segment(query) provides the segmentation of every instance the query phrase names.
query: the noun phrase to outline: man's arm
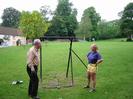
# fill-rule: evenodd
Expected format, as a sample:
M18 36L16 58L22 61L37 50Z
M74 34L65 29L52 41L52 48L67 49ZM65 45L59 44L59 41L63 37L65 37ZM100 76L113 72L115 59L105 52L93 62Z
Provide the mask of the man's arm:
M33 63L34 55L35 54L31 51L29 51L28 56L28 65L31 69L31 71L35 71Z

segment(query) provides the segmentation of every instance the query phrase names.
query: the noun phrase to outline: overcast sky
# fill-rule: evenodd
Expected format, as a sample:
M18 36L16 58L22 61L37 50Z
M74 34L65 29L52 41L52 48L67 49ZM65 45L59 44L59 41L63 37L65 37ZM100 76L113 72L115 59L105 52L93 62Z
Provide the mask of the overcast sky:
M91 6L95 7L96 11L99 13L103 20L104 19L108 21L116 19L119 19L118 14L118 12L122 11L127 4L131 2L133 2L133 0L71 0L69 1L73 3L73 7L78 9L78 14L77 18L79 22L80 20L84 10L89 7ZM49 5L50 7L50 9L55 10L58 2L57 1L59 0L0 0L0 16L1 18L4 9L8 7L12 7L20 11L24 10L29 11L38 10L39 12L40 7L44 5ZM2 21L0 17L0 19L0 24Z

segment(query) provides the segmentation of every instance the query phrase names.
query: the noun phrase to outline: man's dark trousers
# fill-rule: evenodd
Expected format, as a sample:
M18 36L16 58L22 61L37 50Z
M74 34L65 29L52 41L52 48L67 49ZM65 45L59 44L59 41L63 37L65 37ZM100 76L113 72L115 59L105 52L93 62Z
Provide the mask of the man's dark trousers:
M34 65L35 71L31 71L31 69L27 64L27 72L30 78L29 86L28 91L28 95L32 97L33 97L37 96L38 88L38 84L39 80L37 75L38 67L39 66Z

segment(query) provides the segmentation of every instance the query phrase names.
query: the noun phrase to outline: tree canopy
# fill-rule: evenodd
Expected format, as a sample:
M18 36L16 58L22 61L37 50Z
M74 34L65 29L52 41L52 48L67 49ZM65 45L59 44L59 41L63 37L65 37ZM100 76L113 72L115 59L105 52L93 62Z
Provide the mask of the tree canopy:
M19 11L12 7L10 7L5 9L4 8L3 16L2 14L2 19L3 21L1 25L7 27L13 27L17 28L19 24L19 21L21 13Z
M98 34L97 27L99 20L100 22L101 17L100 16L96 11L94 7L90 7L86 9L85 9L81 19L81 21L78 28L77 33L79 34L83 34L84 36L84 40L86 36L90 38L94 36L96 37Z
M19 27L22 31L25 37L32 39L39 38L44 35L44 34L47 30L49 26L49 23L46 22L43 17L42 14L36 11L31 12L27 12L23 11L21 15Z
M98 27L98 39L107 39L119 37L122 37L120 33L120 29L118 28L120 28L120 24L119 20L107 21L103 20L99 22Z
M121 20L121 26L120 24L121 33L124 33L122 34L127 35L129 40L133 39L132 38L133 30L133 3L129 3L125 8L122 15Z
M49 28L49 32L48 30L47 35L51 35L66 36L74 36L75 34L74 35L74 30L76 29L78 22L77 24L76 14L77 16L77 11L76 9L72 9L72 3L69 2L69 0L58 0L58 4L54 14L53 18L51 22L51 26Z
M40 12L42 15L45 21L46 19L47 21L51 18L48 17L51 17L53 13L49 6L45 5L43 6L41 6L40 11Z

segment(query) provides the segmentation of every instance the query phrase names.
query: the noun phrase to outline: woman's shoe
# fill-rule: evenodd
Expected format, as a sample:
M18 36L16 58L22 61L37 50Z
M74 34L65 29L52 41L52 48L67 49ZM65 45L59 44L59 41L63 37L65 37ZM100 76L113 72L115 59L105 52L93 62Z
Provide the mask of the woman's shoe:
M83 88L90 88L88 85Z
M96 92L96 89L92 88L88 91L91 92Z

